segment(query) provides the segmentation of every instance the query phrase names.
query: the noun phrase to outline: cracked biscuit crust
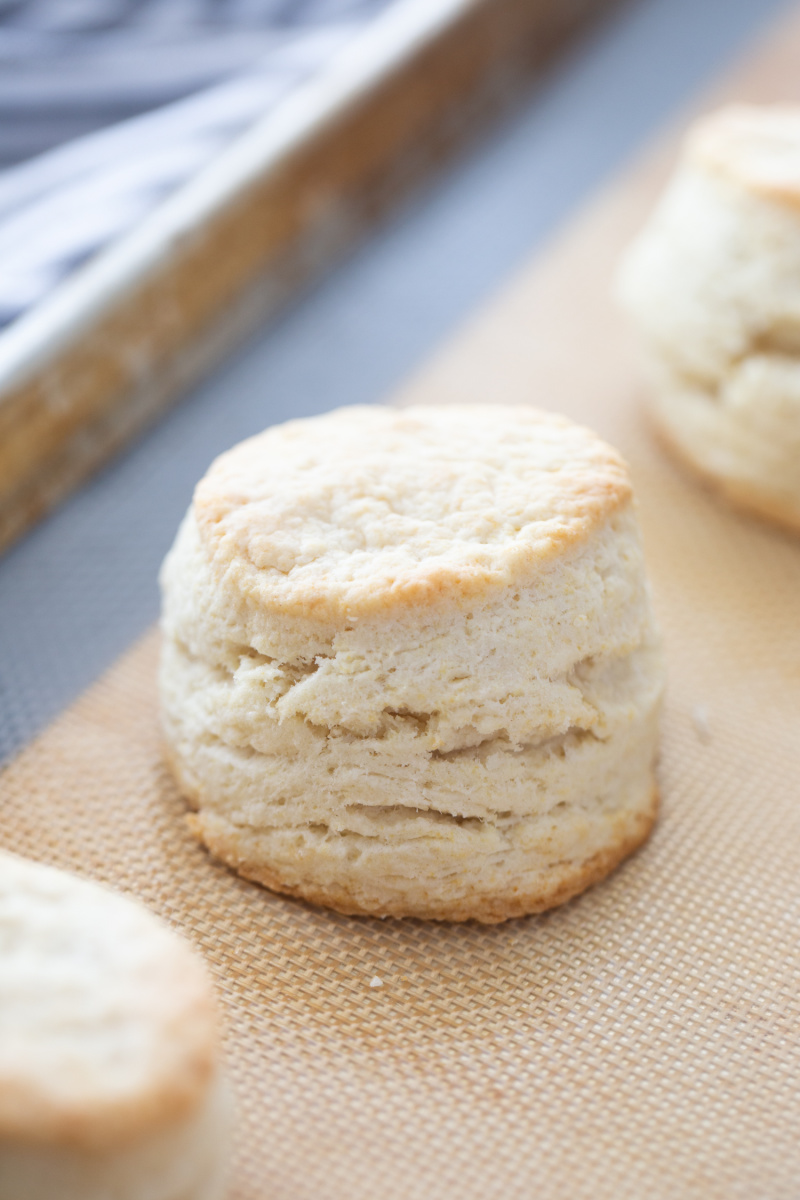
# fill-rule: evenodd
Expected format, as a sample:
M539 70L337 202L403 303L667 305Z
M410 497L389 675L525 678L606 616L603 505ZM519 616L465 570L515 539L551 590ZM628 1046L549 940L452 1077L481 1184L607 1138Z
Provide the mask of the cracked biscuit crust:
M198 811L192 826L209 847L246 877L346 912L494 921L557 904L602 876L647 835L655 810L653 773L662 673L627 474L619 458L587 431L527 409L488 409L354 410L288 426L294 446L291 467L273 473L273 456L285 454L280 433L245 443L249 466L237 508L231 464L237 451L225 457L226 500L209 532L205 481L163 568L162 708L169 759L182 790ZM270 552L256 568L249 538L263 535L265 510L271 512ZM256 448L261 455L258 487L254 482Z
M800 532L800 290L800 109L785 107L749 108L727 108L701 122L689 136L681 164L653 216L624 259L619 278L619 295L639 330L655 419L669 446L737 505Z
M631 498L626 467L617 454L588 431L562 418L531 409L478 407L395 410L377 407L342 409L310 421L292 421L251 438L219 457L195 490L193 510L203 546L217 573L254 602L274 611L331 619L479 593L524 577L588 533Z

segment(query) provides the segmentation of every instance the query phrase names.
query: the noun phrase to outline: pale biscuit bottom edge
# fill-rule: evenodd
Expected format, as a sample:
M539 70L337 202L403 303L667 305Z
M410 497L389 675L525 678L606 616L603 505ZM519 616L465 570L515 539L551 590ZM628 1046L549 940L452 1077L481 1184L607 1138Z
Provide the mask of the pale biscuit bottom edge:
M533 873L533 879L526 879L524 855L517 851L509 864L510 883L490 893L478 892L448 901L443 895L435 895L419 881L402 896L368 895L342 881L324 884L310 878L297 882L297 870L303 867L302 859L290 873L255 857L246 831L214 813L191 814L188 818L192 830L212 855L237 871L239 875L278 893L289 895L346 915L421 919L451 922L475 921L493 925L513 918L540 913L564 904L611 874L615 868L642 846L651 833L657 817L660 796L654 775L646 798L640 807L612 814L608 843L585 859L551 865Z

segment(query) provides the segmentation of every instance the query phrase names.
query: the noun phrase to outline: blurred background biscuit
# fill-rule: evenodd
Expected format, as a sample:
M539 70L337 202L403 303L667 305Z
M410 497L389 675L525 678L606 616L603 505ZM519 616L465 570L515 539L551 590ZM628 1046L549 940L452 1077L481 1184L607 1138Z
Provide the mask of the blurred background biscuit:
M139 904L79 878L0 851L0 1200L222 1200L228 1127L227 1105L220 1074L213 995L205 967L186 944Z
M800 107L730 106L701 121L690 133L676 174L647 226L626 254L619 280L619 293L640 334L655 419L675 451L735 503L800 532Z

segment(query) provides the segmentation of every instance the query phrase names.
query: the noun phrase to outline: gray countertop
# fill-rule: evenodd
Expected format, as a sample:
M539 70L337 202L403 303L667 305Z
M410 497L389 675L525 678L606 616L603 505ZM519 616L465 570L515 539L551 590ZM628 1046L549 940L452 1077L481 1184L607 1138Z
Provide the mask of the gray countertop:
M158 616L157 571L196 482L216 453L268 424L346 404L380 402L471 311L481 304L593 190L787 5L779 0L640 0L624 9L569 54L517 114L365 245L359 252L256 338L119 459L20 542L0 562L0 758L17 750L111 663Z

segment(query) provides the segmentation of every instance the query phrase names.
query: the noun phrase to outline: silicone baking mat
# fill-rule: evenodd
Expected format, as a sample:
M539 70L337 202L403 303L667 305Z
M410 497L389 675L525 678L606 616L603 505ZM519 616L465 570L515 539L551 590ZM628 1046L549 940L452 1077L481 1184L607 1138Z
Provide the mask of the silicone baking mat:
M155 683L157 634L148 635L0 777L0 842L11 849L101 879L138 896L188 935L210 961L223 1000L229 1067L239 1102L231 1200L472 1200L698 1198L797 1200L800 1180L800 542L725 508L665 458L646 426L632 348L608 295L616 256L650 205L667 157L663 152L613 188L402 394L399 402L481 398L536 403L588 422L620 447L631 461L670 673L661 762L662 814L651 843L602 885L554 913L489 928L345 918L261 891L211 861L186 830L183 806L160 760ZM735 85L737 96L800 98L800 20L794 19Z

